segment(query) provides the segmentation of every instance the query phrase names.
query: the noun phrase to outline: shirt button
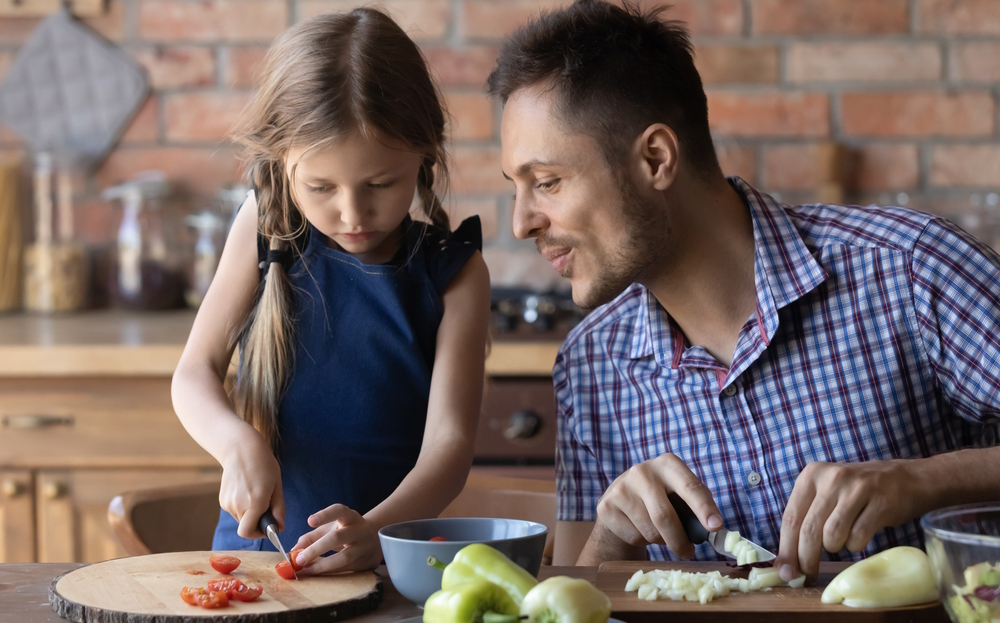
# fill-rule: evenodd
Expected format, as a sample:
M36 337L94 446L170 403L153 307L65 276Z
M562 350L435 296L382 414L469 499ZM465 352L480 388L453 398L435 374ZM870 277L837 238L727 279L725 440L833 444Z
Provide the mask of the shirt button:
M728 385L723 391L724 395L728 397L734 396L737 392L737 388L733 385Z
M753 486L758 485L761 481L761 475L755 471L748 474L747 478L747 482Z

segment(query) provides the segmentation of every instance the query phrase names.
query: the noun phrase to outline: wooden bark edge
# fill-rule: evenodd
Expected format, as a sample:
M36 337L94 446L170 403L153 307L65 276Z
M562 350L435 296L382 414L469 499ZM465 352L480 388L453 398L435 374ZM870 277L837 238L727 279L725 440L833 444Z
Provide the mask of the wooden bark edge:
M75 623L202 623L220 621L224 623L288 623L292 620L296 623L317 623L339 621L372 611L381 603L384 593L382 578L377 572L373 572L377 579L374 589L364 596L335 604L318 605L311 608L277 612L218 615L211 617L168 614L141 614L115 611L76 603L63 597L56 589L57 583L74 569L63 573L52 580L49 589L49 602L55 612L61 617Z

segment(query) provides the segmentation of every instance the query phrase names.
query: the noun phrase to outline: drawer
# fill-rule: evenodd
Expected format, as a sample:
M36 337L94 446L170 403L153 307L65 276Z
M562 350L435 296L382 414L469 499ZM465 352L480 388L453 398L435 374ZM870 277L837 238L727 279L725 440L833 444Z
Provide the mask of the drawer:
M550 377L503 377L491 379L486 385L475 448L475 458L478 463L537 463L549 464L554 463L556 422L553 385Z
M171 408L169 378L126 378L0 379L0 464L30 467L65 466L143 467L174 466L202 467L215 466L215 461L188 436Z

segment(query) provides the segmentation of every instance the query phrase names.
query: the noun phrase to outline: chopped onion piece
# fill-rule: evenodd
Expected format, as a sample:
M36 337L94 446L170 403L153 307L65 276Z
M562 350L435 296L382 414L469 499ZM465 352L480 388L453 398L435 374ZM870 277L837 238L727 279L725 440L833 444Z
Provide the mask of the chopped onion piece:
M736 544L741 541L741 537L739 531L730 531L727 535L725 539L724 546L725 551L732 552Z

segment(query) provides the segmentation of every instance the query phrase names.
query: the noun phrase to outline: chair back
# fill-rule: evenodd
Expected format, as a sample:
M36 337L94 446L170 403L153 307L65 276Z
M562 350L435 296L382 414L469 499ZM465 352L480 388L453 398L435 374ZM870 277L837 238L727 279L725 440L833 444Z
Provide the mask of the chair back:
M140 555L165 552L210 550L220 511L218 481L127 491L114 498L109 505L108 516L113 533L129 555Z

